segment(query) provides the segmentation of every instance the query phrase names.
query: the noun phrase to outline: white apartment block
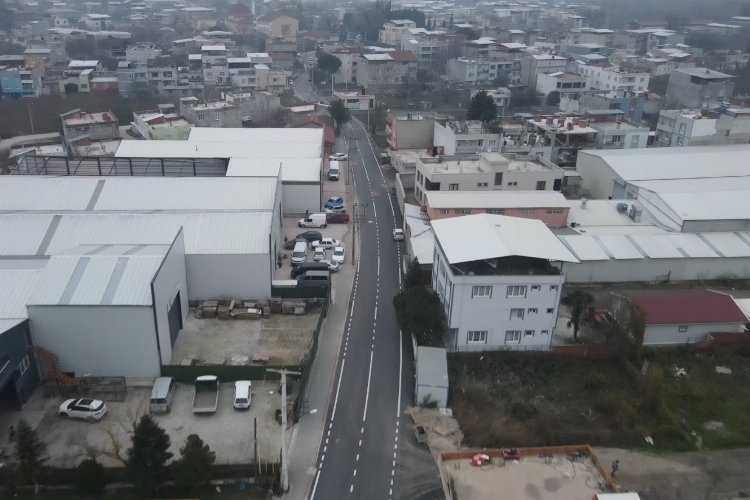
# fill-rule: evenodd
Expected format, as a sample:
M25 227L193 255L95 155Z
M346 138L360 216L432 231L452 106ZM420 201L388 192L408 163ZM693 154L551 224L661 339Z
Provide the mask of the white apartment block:
M477 120L467 120L465 121L449 121L442 123L435 121L434 125L433 144L437 149L437 154L449 156L460 154L476 154L482 152L499 151L501 144L501 139L499 133L489 131L488 126Z
M537 92L546 96L553 92L557 92L561 94L575 93L579 94L586 89L587 82L587 78L575 73L556 72L554 73L541 73L537 75L535 87Z
M410 29L416 28L416 24L414 21L406 19L397 19L393 20L390 20L384 23L382 28L379 31L379 43L396 47L400 47L401 45L402 36Z
M439 297L445 313L448 332L446 349L453 351L518 350L550 350L555 329L562 290L564 284L563 263L578 261L553 233L539 220L484 214L477 214L431 221L435 237L432 274L432 286Z
M647 91L649 83L650 75L648 72L627 72L616 66L599 66L586 64L579 61L576 65L578 73L587 78L589 89L612 90Z
M228 83L230 79L227 57L226 47L223 45L205 45L201 47L201 58L204 83L210 85L222 85Z
M529 191L561 190L564 172L561 168L542 157L494 153L482 153L477 156L421 157L416 158L415 198L420 205L424 205L429 191L487 191L496 190Z
M513 62L504 60L492 59L472 59L462 58L448 59L446 72L448 81L463 83L470 86L477 86L492 85L500 74L510 77L513 67Z
M657 124L654 146L671 147L680 147L715 144L748 144L750 140L750 108L727 108L715 111L695 110L661 110Z
M567 58L561 56L548 54L533 54L521 59L521 82L525 85L534 89L537 85L537 79L540 74L558 73L566 71L567 63Z

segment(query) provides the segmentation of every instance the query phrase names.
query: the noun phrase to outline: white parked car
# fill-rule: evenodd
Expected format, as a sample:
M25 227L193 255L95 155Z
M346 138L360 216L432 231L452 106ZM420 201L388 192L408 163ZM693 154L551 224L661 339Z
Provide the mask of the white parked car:
M250 407L251 402L252 382L250 381L235 381L235 389L233 405L235 409L246 409Z
M403 229L398 229L398 228L393 230L393 239L396 241L400 241L404 240L404 233Z
M334 153L333 155L329 156L329 160L344 161L348 159L348 155L344 153Z
M318 261L324 260L326 256L325 253L325 248L321 246L317 247L315 247L314 251L313 260L317 262Z
M82 398L78 399L69 399L63 402L59 408L59 415L63 417L77 418L87 420L92 422L101 420L107 412L106 404L102 401L88 398Z
M328 265L328 269L331 273L340 271L339 270L339 263L334 261L328 260L324 260L318 261L322 264L324 264Z
M326 249L332 249L336 247L340 246L340 241L334 238L326 237L316 241L312 242L312 247L317 249L319 247Z
M345 259L345 250L343 247L339 246L334 248L331 260L336 263L340 264L344 263Z

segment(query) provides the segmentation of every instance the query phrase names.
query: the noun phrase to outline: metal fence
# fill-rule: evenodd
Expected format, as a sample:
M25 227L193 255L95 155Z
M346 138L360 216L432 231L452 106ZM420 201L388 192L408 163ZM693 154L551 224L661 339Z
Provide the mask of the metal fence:
M451 346L447 347L447 352L464 353L493 352L498 351L521 352L551 352L551 346L539 346L509 345L483 345L471 346Z
M306 392L308 388L310 376L318 348L320 331L324 320L327 315L330 299L330 297L324 301L318 321L314 330L313 337L307 354L302 364L300 382L293 408L293 421L296 423L307 410Z
M125 158L103 157L77 157L73 158L63 157L30 155L20 158L15 166L11 168L11 174L30 175L77 176L150 176L173 177L224 177L227 169L227 160L222 158Z

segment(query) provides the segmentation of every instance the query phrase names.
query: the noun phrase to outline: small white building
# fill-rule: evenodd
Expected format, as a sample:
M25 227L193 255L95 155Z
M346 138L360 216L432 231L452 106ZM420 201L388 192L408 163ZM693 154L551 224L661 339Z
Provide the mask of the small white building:
M478 120L450 121L441 122L435 119L434 124L433 143L437 150L437 154L443 155L470 154L476 154L480 152L499 151L501 144L499 133L491 131L487 125Z
M648 72L632 72L626 71L617 66L607 65L595 65L583 63L579 61L576 64L578 73L587 78L589 89L610 90L625 90L643 92L648 90L650 75Z
M707 290L672 290L635 293L630 295L628 299L617 295L613 296L613 313L619 322L630 317L630 303L634 304L640 309L646 325L643 345L652 347L685 345L705 340L710 333L744 332L747 318L731 295Z
M94 31L103 31L107 30L111 28L111 16L106 14L88 14L82 19L87 28Z
M410 29L416 28L416 24L414 21L407 19L392 19L384 23L382 28L379 31L379 42L383 44L396 47L400 47L402 38L408 31Z
M580 93L586 89L587 79L576 73L558 72L552 73L541 73L536 76L536 92L545 96L553 92L558 92L559 94L570 93Z
M564 284L563 262L578 263L577 259L541 221L496 215L479 214L433 221L432 226L435 236L435 245L432 274L432 286L440 298L447 320L448 333L447 348L453 351L513 350L550 350L557 319L562 288Z
M343 102L346 108L352 110L366 110L374 108L375 104L375 95L368 95L363 92L334 92L335 97Z

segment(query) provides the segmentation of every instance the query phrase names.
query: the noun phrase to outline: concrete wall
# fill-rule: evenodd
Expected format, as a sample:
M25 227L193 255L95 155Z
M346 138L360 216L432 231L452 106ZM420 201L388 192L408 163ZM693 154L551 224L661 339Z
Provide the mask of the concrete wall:
M557 209L535 208L526 209L512 208L508 208L502 209L502 215L540 220L550 227L565 227L567 222L569 207L562 207ZM482 214L487 213L489 209L482 208L464 209L457 207L450 209L439 209L427 206L427 212L430 220L449 218L464 215ZM464 212L460 212L456 213L455 209L464 210L468 210L468 213ZM549 209L554 213L547 213Z
M411 118L403 119L399 117L392 118L390 123L389 146L393 149L426 149L432 147L433 143L434 127L435 119L430 117L423 117L420 115L415 115Z
M33 342L51 351L59 357L61 368L65 371L74 372L77 377L86 374L101 376L156 377L160 372L153 308L149 306L77 306L58 305L54 306L28 306Z
M249 255L186 255L187 271L187 283L191 301L226 298L249 299L261 299L270 297L271 291L271 267L268 253ZM269 238L264 233L260 238Z
M0 388L4 388L9 383L14 385L19 405L25 403L39 383L39 375L35 357L29 354L28 349L31 344L28 321L22 321L21 323L0 333L0 356L8 356L8 365L0 374ZM21 370L25 364L24 360L28 360L28 364L22 374Z
M446 408L447 406L449 388L432 385L421 384L418 382L416 386L415 397L415 402L418 406L426 399L432 401L436 401L439 408Z
M582 181L582 189L587 190L590 197L596 199L606 199L613 194L614 182L616 175L604 160L597 156L587 154L585 151L580 151L577 158L576 171L580 174Z
M185 264L183 231L180 230L151 284L154 307L159 344L160 358L162 364L170 364L172 355L172 346L169 328L168 312L179 291L181 302L181 313L184 325L188 313L190 296L187 286L187 278Z
M708 334L712 332L740 332L744 331L744 325L740 323L715 323L713 324L665 325L647 325L644 338L644 345L649 346L660 346L679 345L689 343L694 343L705 339ZM686 327L688 331L680 332L680 326Z
M447 156L455 155L456 151L456 134L451 130L449 126L444 126L437 122L434 122L434 129L433 142L435 146L442 147L444 148L441 154Z

